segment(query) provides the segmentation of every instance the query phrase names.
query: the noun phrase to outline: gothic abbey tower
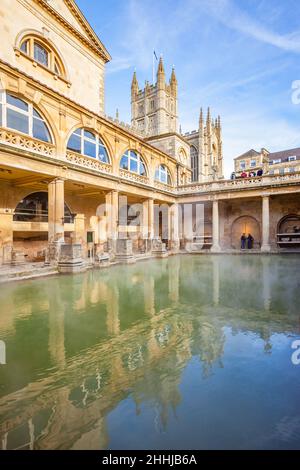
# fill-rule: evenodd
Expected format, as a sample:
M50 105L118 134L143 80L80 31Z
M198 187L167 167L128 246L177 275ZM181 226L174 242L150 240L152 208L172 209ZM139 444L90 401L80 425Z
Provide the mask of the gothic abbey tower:
M174 67L172 70L169 82L167 82L162 58L160 58L156 78L156 84L150 84L146 81L144 89L139 88L136 72L134 72L131 87L131 122L145 137L151 144L162 150L175 158L179 164L186 168L185 183L189 181L197 181L202 182L223 178L222 132L220 117L214 121L211 117L209 108L205 122L201 109L199 120L199 130L182 135L179 131L178 112L178 85Z
M190 151L192 174L192 181L208 181L223 178L223 161L222 138L222 129L220 115L216 120L211 119L210 108L208 108L206 119L204 119L202 108L201 107L199 119L199 127L198 131L194 131L184 134L184 137L190 145Z
M169 83L166 83L166 78L162 58L160 58L157 73L157 80L156 84L150 84L146 81L144 90L140 90L138 84L135 71L133 76L131 88L131 93L132 125L136 126L139 130L144 132L148 137L153 136L160 135L172 132L178 132L177 96L177 80L175 74L174 67L173 69Z

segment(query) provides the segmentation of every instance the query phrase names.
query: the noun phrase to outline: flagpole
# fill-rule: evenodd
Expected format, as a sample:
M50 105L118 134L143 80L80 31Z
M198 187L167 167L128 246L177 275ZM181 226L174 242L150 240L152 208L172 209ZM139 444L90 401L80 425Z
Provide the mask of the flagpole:
M152 58L152 83L154 86L154 76L155 74L154 67L155 69L154 64L154 51L153 49Z

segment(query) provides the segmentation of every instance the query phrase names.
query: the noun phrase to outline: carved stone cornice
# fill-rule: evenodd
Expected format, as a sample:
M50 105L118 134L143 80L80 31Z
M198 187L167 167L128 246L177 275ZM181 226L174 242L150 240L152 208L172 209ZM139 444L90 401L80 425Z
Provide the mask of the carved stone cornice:
M33 0L45 10L61 24L71 33L84 45L90 49L104 60L105 63L111 60L111 57L105 47L82 14L79 9L72 0L64 0L64 1L71 12L86 32L89 38L86 37L66 20L62 15L58 12L45 0Z

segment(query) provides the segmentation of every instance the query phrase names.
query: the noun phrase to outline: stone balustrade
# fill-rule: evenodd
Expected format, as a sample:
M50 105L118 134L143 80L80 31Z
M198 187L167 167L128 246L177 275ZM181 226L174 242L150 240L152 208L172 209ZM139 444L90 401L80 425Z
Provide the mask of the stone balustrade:
M71 163L81 166L88 169L97 170L103 173L110 174L112 174L112 168L111 164L106 163L96 159L84 156L84 155L73 152L67 151L66 154L66 160L70 162Z
M146 176L140 175L136 173L134 173L124 169L120 169L119 172L119 176L122 178L124 178L135 182L149 185L149 178Z
M288 173L281 175L264 175L260 177L240 178L232 180L217 180L210 182L198 182L181 185L176 187L157 181L151 183L149 177L137 174L121 168L116 176L126 180L132 181L138 184L143 184L161 191L168 192L175 195L181 195L212 192L257 188L262 188L266 186L281 185L300 182L300 172ZM0 127L0 143L45 156L68 161L69 162L87 169L95 170L108 175L113 175L112 165L71 151L67 151L64 158L60 158L56 152L56 148L54 144L41 141L13 130L10 130Z
M224 180L200 183L193 183L186 185L179 186L177 189L177 194L188 194L201 193L233 190L237 189L262 187L276 185L285 184L288 182L300 182L300 172L295 172L282 175L267 175L259 177L245 178L238 179L232 180Z
M158 181L154 181L154 187L157 189L164 191L171 192L171 193L175 193L177 192L176 188L175 188L172 186Z
M55 145L35 139L29 136L13 131L0 127L0 141L6 145L19 148L23 150L27 150L28 151L33 152L47 156L54 157L56 153L55 149Z

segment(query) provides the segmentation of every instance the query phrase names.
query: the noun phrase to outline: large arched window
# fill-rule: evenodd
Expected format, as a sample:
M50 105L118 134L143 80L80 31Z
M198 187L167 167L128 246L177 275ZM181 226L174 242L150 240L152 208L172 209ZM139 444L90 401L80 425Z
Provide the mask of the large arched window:
M110 162L107 149L105 145L99 136L83 128L80 128L74 131L70 137L67 145L67 149L90 157L98 159L103 162L108 163Z
M161 165L156 169L155 174L155 180L165 184L171 185L171 180L170 173L168 169L165 165Z
M65 77L65 70L61 59L50 43L43 38L28 35L29 36L23 37L19 45L19 49L22 53L30 58L35 62L47 68L58 76Z
M31 103L28 103L14 95L4 92L0 94L0 125L4 127L16 130L25 134L27 134L37 139L47 142L52 142L51 134L45 120L33 106Z
M142 158L139 154L134 151L130 150L127 150L122 157L120 163L120 168L123 169L136 173L142 176L146 176L146 168L144 162Z
M190 151L191 162L192 176L192 180L193 182L198 181L198 168L199 170L198 163L198 152L195 146L191 146Z

